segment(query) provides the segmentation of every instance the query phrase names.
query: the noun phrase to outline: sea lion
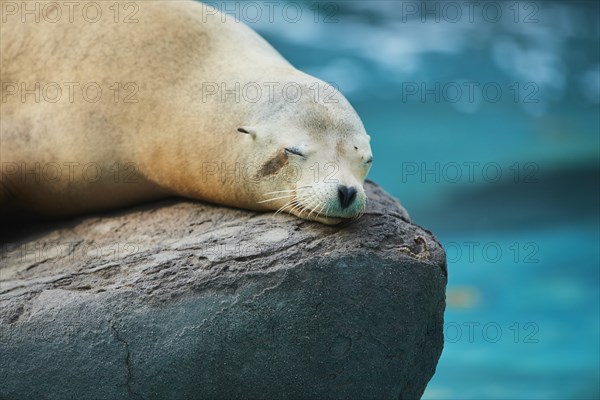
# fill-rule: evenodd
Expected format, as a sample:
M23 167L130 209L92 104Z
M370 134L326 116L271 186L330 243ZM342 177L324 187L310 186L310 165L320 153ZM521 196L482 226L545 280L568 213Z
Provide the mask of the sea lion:
M4 210L18 208L55 217L125 206L166 196L177 195L251 210L275 210L331 225L360 216L368 202L363 187L372 159L369 139L358 116L345 97L324 82L297 70L252 29L208 6L192 1L105 2L61 3L28 3L1 1L1 62L0 201Z

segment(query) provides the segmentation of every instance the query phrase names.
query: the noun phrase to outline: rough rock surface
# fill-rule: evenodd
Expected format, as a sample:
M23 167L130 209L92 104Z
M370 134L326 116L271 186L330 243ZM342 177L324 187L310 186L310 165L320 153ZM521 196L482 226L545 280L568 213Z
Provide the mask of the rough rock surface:
M443 315L445 304L446 267L444 251L431 233L411 223L402 206L373 183L368 183L369 209L362 219L343 227L329 227L288 216L251 212L179 200L171 200L122 211L57 223L51 228L3 245L0 272L0 399L92 399L323 398L419 398L434 371L443 346Z

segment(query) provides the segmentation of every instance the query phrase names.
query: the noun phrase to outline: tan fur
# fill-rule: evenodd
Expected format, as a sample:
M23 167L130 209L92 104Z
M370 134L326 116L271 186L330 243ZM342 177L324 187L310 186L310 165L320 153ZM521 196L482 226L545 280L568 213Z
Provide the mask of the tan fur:
M114 2L97 2L106 16L96 23L88 23L76 12L73 23L65 16L57 22L21 22L19 15L2 15L0 61L1 98L0 130L0 202L4 208L17 205L48 215L68 215L117 207L169 195L180 195L216 203L257 210L275 210L285 205L286 199L263 202L270 192L288 189L300 197L299 187L316 186L317 182L309 183L308 161L295 158L283 149L302 142L312 148L307 160L338 165L337 178L344 184L359 186L360 204L350 211L316 210L310 217L300 210L285 209L302 217L332 224L359 214L367 200L361 187L369 168L360 162L370 156L368 140L359 118L341 94L335 93L333 105L313 98L308 88L315 83L326 84L295 69L265 41L248 27L229 18L226 23L199 3L182 1L166 2L138 2L137 23L114 23L110 7ZM299 102L293 103L278 98L268 102L262 97L259 102L221 100L215 95L203 100L202 88L207 83L224 83L231 89L237 83L293 82L301 85L304 94ZM59 102L21 100L21 93L9 96L7 83L25 83L30 90L36 84L75 82L81 85L95 81L103 90L101 99L94 103L84 101L76 88L74 101L69 103L65 85ZM64 175L70 164L78 172L89 163L102 171L99 181L77 177L55 181L35 178L35 166L60 165ZM121 85L132 81L138 88L134 103L124 103L123 96L129 92L121 88L119 101L115 102L111 87L116 81ZM313 206L336 197L333 184L311 192ZM251 177L212 173L215 165L225 165L221 172L253 166ZM282 173L295 165L303 171L302 179L291 183ZM241 126L249 126L256 131L256 137L236 131Z

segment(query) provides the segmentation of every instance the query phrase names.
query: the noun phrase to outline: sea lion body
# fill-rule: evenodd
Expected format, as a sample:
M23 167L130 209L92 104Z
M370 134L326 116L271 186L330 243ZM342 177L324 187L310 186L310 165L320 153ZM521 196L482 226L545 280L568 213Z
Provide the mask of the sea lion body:
M367 201L362 188L371 156L368 138L356 113L340 93L327 93L327 84L295 69L261 37L245 25L196 2L151 2L140 3L131 21L115 17L114 2L96 2L104 16L93 24L75 12L73 18L64 14L57 22L25 21L2 1L0 152L2 171L0 182L0 200L4 208L17 206L42 214L60 216L114 208L169 195L179 195L231 206L257 210L272 210L287 206L284 211L330 224L359 215ZM325 202L345 200L338 187L357 188L351 206L326 209ZM321 183L336 168L335 182ZM57 19L50 7L45 13ZM292 92L300 88L301 97Z

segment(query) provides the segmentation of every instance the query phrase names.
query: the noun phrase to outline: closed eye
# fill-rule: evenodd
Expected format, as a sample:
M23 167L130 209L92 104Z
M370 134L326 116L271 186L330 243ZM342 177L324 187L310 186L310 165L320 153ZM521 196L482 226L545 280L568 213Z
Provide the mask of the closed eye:
M288 153L303 157L306 157L296 148L285 148L285 151Z

